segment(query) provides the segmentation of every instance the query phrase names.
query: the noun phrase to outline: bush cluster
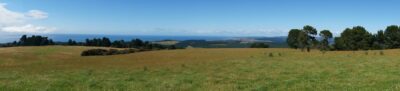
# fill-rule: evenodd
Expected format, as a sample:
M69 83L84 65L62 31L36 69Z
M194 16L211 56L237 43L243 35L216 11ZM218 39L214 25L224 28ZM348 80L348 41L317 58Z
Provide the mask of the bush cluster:
M254 43L250 45L250 48L269 48L269 45L264 43Z
M81 56L102 56L111 55L126 54L138 52L148 51L150 50L138 49L126 49L122 50L112 49L106 50L108 49L88 49L90 50L86 50L81 53Z

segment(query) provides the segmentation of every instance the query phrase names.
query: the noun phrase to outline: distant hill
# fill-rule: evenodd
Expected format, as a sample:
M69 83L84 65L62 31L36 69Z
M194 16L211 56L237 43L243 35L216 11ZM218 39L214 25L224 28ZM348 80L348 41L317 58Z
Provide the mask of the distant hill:
M122 40L129 41L133 39L138 38L147 41L152 41L152 42L161 44L168 45L176 44L181 47L186 47L188 46L206 48L243 48L247 47L252 43L260 42L269 44L271 48L282 48L287 47L286 42L285 43L286 38L285 36L275 37L238 37L216 36L167 36L145 35L98 35L92 34L94 35L86 34L48 34L46 35L42 35L48 37L52 39L57 42L67 42L69 38L70 39L76 40L78 42L83 42L85 39L90 38L96 38L107 37L111 39L109 40ZM19 40L19 39L21 35L11 35L7 36L1 36L5 38L0 38L0 43L12 42L13 41ZM165 41L168 40L170 41Z
M271 48L286 48L288 47L286 43L286 37L234 37L234 38L223 40L215 40L211 41L203 40L189 40L181 41L178 43L177 44L178 47L186 47L191 46L189 47L206 48L245 48L249 47L252 43L265 43L269 45L270 45Z
M286 42L287 37L285 36L280 36L278 37L268 37L256 38L259 40L268 40L273 42L271 44L270 42L270 47L275 48L287 48L288 46Z

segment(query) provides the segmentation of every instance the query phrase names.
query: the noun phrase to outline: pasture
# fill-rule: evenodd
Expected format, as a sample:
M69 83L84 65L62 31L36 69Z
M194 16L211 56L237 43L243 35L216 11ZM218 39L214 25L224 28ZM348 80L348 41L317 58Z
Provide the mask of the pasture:
M211 49L196 48L192 49L152 51L122 55L81 57L80 54L83 50L94 48L92 47L68 46L43 46L41 47L20 47L0 48L0 91L66 91L266 91L273 90L279 91L342 90L361 90L363 91L368 90L372 91L381 90L400 90L400 50L386 50L382 52L378 50L372 51L330 51L323 53L314 49L309 53L291 49L280 48L258 49L238 48L225 49L221 48Z

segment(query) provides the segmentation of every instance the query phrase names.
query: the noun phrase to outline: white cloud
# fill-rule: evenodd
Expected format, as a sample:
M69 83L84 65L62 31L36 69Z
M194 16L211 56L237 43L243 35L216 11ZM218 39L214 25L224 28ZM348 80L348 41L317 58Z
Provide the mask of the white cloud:
M38 10L30 10L27 15L30 17L34 18L35 19L44 19L48 17L48 14L45 12Z
M55 28L49 28L40 26L36 26L29 24L25 25L19 26L9 26L1 28L1 30L6 31L4 32L19 33L47 33L51 32L55 30Z
M4 3L0 3L0 31L14 33L47 33L51 32L55 30L55 28L51 28L42 26L37 26L29 23L29 21L33 19L35 20L44 19L48 18L48 14L45 12L38 10L30 10L29 12L25 13L23 13L12 11L6 8L6 5L8 5Z
M24 22L24 18L25 18L24 14L19 13L11 11L5 8L6 4L2 3L0 3L0 25L5 26L9 25L18 24Z

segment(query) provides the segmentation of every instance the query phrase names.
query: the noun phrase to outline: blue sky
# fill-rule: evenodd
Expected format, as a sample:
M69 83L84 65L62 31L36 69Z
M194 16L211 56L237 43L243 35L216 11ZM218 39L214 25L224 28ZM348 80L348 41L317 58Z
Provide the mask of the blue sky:
M296 28L300 28L305 25L311 25L320 30L324 29L328 29L337 34L346 28L358 25L364 26L371 32L375 32L380 29L384 29L388 25L400 25L400 0L0 0L0 3L6 3L5 8L10 11L22 13L32 10L38 10L42 12L46 15L46 19L24 20L25 24L31 24L34 29L43 29L51 28L51 32L45 33L66 34L111 34L134 35L193 35L232 36L286 36L289 29ZM34 26L42 26L44 27L38 28Z

